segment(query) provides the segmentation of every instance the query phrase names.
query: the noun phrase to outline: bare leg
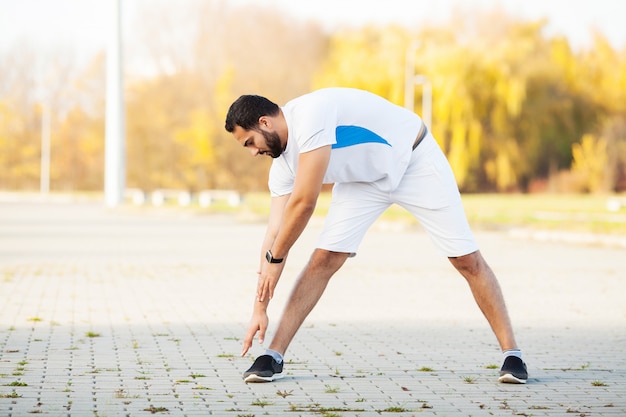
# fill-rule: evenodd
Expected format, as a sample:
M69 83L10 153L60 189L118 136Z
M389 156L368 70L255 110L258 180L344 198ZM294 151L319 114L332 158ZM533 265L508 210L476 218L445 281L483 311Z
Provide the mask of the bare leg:
M309 262L301 273L292 291L273 339L269 348L284 355L291 341L299 328L320 298L333 274L343 265L349 254L316 249L313 253Z
M454 267L466 278L477 304L489 323L499 343L502 350L512 349L517 347L508 313L500 287L495 275L484 259L479 251L461 257L453 258L448 258Z

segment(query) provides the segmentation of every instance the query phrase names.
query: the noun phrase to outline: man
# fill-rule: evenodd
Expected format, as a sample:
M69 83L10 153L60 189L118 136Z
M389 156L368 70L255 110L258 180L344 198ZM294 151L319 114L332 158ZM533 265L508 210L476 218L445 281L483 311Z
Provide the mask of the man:
M367 229L391 204L396 203L411 212L424 227L438 249L467 280L476 301L496 336L505 357L498 381L508 383L525 383L527 379L526 367L516 343L506 307L497 279L479 251L465 216L456 182L445 156L419 116L369 92L344 88L329 88L316 91L290 101L282 108L262 96L243 95L232 104L226 118L225 129L254 155L267 155L273 158L268 182L272 198L268 226L262 246L257 288L252 315L243 343L242 356L247 353L257 332L262 344L268 325L267 307L283 270L289 250L301 234L312 215L323 183L333 183L332 199L324 228L314 252L298 278L270 346L243 375L246 382L268 382L283 377L283 356L297 331L322 294L329 280L350 256L354 256Z

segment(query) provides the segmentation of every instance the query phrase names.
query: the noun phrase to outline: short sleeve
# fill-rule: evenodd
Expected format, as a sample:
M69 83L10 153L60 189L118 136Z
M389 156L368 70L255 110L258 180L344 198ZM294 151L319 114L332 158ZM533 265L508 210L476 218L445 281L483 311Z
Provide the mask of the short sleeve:
M275 197L290 194L293 190L295 179L295 172L292 172L287 163L282 158L278 158L273 161L270 170L268 180L268 186L272 197Z

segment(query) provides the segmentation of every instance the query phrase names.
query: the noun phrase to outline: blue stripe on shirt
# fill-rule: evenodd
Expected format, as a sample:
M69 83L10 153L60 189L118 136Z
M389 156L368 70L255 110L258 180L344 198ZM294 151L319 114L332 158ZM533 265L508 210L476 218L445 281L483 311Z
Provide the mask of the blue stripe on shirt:
M391 144L375 133L362 127L356 126L336 126L336 143L332 145L333 149L341 148L366 143L379 143L391 146Z

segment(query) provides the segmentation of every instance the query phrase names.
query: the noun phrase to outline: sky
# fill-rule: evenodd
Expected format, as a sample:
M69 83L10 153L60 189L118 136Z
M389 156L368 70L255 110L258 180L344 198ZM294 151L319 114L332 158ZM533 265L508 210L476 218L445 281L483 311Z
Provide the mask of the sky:
M429 23L446 22L454 11L459 9L468 14L475 10L487 11L499 7L514 15L529 20L548 18L547 35L564 34L574 48L589 46L592 28L600 30L617 49L626 48L626 0L226 0L230 3L239 4L252 3L274 7L302 19L316 20L329 30L344 26L357 26L370 23L396 23L403 24L425 22ZM19 39L27 39L38 45L71 45L81 53L86 53L104 48L106 44L110 5L113 0L0 0L0 50L7 47ZM133 22L137 5L158 0L122 0L125 22ZM172 4L185 5L183 0L169 0Z

